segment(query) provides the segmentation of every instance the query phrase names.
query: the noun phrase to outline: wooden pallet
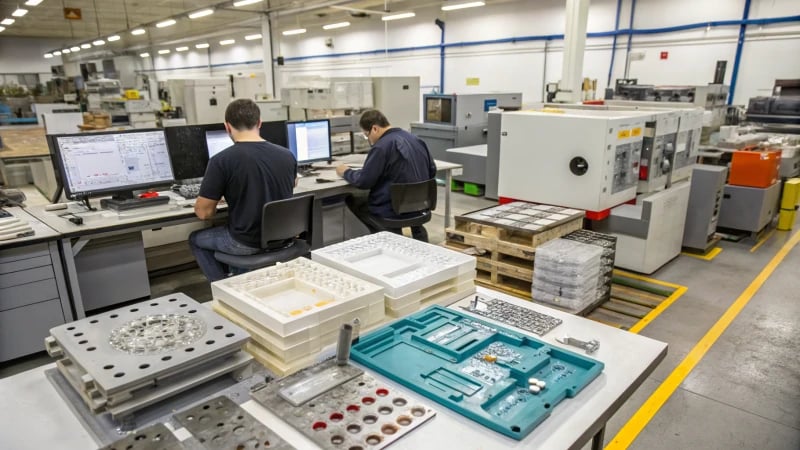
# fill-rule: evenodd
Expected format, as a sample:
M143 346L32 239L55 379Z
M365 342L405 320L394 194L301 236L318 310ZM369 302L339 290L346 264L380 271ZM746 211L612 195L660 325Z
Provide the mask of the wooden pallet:
M481 223L462 218L455 217L455 226L446 229L447 244L459 244L477 248L483 250L533 261L536 247L582 228L583 222L582 218L572 220L557 226L538 232Z

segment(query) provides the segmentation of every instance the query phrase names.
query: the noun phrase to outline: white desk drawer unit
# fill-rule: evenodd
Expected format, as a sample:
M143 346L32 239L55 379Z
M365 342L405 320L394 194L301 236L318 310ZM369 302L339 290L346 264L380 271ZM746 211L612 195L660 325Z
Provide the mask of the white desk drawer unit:
M71 312L63 308L66 303L61 300L62 294L66 299L66 292L55 243L41 243L0 251L0 361L5 361L44 350L44 339L48 334L50 328L65 323L71 316Z

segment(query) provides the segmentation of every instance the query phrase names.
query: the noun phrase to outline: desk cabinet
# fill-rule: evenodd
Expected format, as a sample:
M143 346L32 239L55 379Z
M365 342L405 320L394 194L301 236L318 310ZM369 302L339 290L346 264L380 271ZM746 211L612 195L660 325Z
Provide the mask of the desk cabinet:
M67 322L72 319L62 269L56 243L40 243L12 249L0 250L0 362L44 350L44 339L49 333L50 328Z

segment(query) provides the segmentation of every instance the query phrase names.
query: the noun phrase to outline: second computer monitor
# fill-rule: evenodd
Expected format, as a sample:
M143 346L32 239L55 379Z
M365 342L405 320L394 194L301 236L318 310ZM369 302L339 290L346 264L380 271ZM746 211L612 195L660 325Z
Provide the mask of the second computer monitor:
M227 131L223 129L224 130L206 130L206 141L208 152L208 158L210 159L217 154L233 145L234 143Z
M296 157L298 164L302 165L314 162L330 160L331 156L330 122L326 119L321 120L314 120L302 122L289 122L286 124L287 134L287 147Z

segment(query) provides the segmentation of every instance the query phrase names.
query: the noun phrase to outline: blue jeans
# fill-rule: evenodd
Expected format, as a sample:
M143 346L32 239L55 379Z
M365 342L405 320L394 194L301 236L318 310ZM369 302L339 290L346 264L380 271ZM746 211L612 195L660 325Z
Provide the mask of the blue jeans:
M199 230L192 232L189 238L190 247L194 255L201 270L210 282L226 278L230 268L215 259L214 254L217 251L233 255L242 256L251 255L262 252L262 249L244 245L238 242L231 236L227 226L221 226Z

